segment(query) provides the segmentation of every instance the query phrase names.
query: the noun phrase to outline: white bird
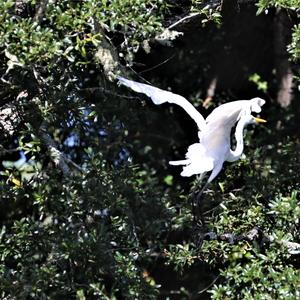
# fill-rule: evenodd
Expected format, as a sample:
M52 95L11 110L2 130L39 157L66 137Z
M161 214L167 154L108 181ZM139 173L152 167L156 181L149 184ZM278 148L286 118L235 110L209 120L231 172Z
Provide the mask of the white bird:
M265 120L252 116L251 112L261 113L261 106L265 105L265 100L257 97L250 100L241 100L225 103L214 109L210 115L205 119L188 100L181 96L168 91L165 91L147 84L140 83L117 76L120 83L130 88L136 92L145 94L151 98L154 104L159 105L166 102L176 104L183 108L197 124L198 128L199 143L192 144L188 149L186 155L186 159L177 161L170 161L169 164L174 165L183 165L183 170L180 176L190 176L200 174L202 178L207 172L212 171L207 182L202 190L218 175L222 168L225 161L234 162L240 158L244 150L243 133L245 126L251 123L259 123L266 122ZM235 150L230 150L230 138L232 127L238 122L236 127L235 136L237 144Z

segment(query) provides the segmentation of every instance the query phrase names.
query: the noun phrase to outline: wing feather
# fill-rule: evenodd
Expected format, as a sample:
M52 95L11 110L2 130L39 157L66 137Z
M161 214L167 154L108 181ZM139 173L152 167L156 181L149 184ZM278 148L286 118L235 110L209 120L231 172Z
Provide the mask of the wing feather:
M142 93L150 97L154 104L159 105L165 103L170 103L175 104L183 108L196 123L200 131L204 130L206 123L204 118L188 100L181 96L168 91L163 90L153 86L126 79L126 78L120 76L116 76L120 83L130 88L135 92Z

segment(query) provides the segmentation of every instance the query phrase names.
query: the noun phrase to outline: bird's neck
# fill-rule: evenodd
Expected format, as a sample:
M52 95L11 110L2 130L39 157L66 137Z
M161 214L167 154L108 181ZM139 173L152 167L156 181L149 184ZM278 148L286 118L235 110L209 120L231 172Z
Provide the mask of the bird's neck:
M241 156L243 152L244 148L243 133L244 127L247 125L243 122L238 122L235 133L236 145L235 150L230 150L230 154L229 161L232 162L238 160Z

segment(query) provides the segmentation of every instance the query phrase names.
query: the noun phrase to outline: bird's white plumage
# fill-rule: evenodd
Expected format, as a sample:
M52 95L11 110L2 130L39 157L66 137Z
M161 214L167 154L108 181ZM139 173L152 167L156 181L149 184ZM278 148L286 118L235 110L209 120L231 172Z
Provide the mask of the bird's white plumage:
M200 143L196 143L189 146L186 156L187 159L185 164L184 165L182 173L181 171L181 176L187 177L191 176L195 174L201 174L212 170L213 168L213 159L206 150L204 146ZM172 162L169 163L172 164ZM173 164L174 166L174 161Z
M265 105L265 100L257 97L250 100L241 100L229 102L221 105L213 110L206 119L206 124L210 126L216 126L220 127L221 125L229 127L234 125L240 118L242 114L246 114L250 115L253 111L257 113L261 112L261 106Z
M240 100L226 103L221 105L212 111L210 115L205 120L203 117L188 100L181 96L170 92L159 89L150 85L137 82L118 76L119 82L137 92L145 94L151 98L154 104L158 105L164 103L172 103L181 106L191 117L197 124L199 131L198 135L200 142L189 146L185 160L170 161L170 165L183 165L182 176L191 176L197 174L204 174L209 171L212 171L208 180L209 183L216 177L222 168L224 161L234 161L240 158L243 151L243 130L246 125L253 122L254 118L250 113L255 112L260 113L261 107L265 104L265 100L258 98L254 98L250 100ZM235 135L237 142L236 148L234 151L230 149L230 136L232 128L238 122L236 129Z

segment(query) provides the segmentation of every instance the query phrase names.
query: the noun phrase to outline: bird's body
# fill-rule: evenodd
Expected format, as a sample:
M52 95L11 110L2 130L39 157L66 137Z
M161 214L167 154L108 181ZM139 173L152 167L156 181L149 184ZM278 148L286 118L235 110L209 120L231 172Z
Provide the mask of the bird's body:
M200 174L204 175L207 171L212 171L208 179L208 183L212 181L218 174L221 170L225 161L232 162L238 160L242 154L244 149L243 136L243 131L245 126L251 123L259 122L263 122L261 119L255 118L250 114L242 115L238 122L235 133L235 135L237 142L235 150L233 151L230 146L231 127L227 126L218 127L215 123L213 126L208 126L206 131L201 135L200 142L190 146L186 154L186 160L176 161L171 161L170 164L175 165L183 165L183 170L180 175L189 177L196 174Z
M129 87L136 92L143 93L150 97L154 104L158 105L166 102L176 104L182 107L191 117L196 123L199 130L198 134L199 142L189 146L185 160L172 161L168 162L172 165L183 165L182 176L190 176L198 174L204 175L211 170L207 183L211 182L220 172L225 161L233 162L239 159L243 152L244 147L243 140L243 131L245 126L250 123L261 122L265 122L264 120L253 117L250 112L255 112L260 113L262 105L266 102L260 98L254 98L250 100L241 100L225 103L214 109L210 115L205 120L203 117L188 100L181 96L149 85L136 82L119 76L117 77L122 84ZM232 129L237 122L235 137L237 142L235 150L231 150L230 139Z
M223 164L228 158L230 154L230 139L231 127L223 126L219 128L216 124L211 124L213 125L207 126L207 130L206 130L200 134L200 142L190 145L186 154L186 160L180 164L184 166L180 176L188 177L197 174L205 174L206 172L213 171L210 177L209 181L212 181L222 168ZM171 161L170 164L173 165L177 165L175 161Z

